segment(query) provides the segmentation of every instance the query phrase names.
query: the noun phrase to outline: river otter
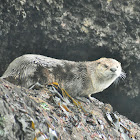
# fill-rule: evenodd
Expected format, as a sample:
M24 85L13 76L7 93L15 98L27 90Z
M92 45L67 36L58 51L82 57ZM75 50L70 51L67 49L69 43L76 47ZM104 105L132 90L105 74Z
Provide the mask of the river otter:
M90 95L102 91L111 85L117 78L121 77L125 77L124 71L123 73L122 70L121 65L117 60L110 58L101 58L95 61L83 62L77 62L64 60L60 60L40 55L32 54L27 54L17 58L12 62L11 62L9 66L5 72L2 77L12 83L28 88L37 83L40 83L41 85L45 85L49 84L53 82L57 82L62 87L73 97Z

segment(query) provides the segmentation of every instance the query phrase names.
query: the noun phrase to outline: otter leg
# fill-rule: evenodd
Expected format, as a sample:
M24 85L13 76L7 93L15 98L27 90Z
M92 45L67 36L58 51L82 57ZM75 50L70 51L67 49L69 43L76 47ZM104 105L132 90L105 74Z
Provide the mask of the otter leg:
M89 98L90 102L93 102L94 98L90 96L93 94L89 94L88 96L88 100Z

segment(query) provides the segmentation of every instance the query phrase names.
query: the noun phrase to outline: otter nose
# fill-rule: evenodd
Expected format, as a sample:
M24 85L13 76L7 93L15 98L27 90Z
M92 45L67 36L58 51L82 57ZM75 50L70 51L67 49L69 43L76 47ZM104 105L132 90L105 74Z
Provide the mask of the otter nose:
M114 68L109 69L113 72L114 72L118 69Z

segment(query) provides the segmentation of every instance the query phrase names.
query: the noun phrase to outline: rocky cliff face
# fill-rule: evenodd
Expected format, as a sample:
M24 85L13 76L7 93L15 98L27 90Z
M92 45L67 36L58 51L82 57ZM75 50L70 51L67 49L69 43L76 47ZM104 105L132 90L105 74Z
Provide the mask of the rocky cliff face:
M106 102L112 102L112 104L118 111L125 112L132 119L139 110L140 106L139 104L140 98L140 73L139 75L140 67L140 23L140 9L139 11L140 4L139 0L90 0L78 0L80 1L72 0L43 0L45 1L38 0L34 1L18 0L19 1L11 0L1 0L0 5L0 42L1 46L0 53L0 63L1 67L0 71L1 75L5 70L10 62L15 58L26 53L32 53L41 54L57 58L80 61L78 60L94 60L103 57L112 57L120 61L127 75L126 81L120 83L117 88L113 87L106 91L107 93L103 99ZM114 96L118 98L119 104L114 101ZM127 104L131 102L129 110ZM138 122L139 118L134 120ZM128 100L124 97L128 96ZM130 98L134 98L131 101Z

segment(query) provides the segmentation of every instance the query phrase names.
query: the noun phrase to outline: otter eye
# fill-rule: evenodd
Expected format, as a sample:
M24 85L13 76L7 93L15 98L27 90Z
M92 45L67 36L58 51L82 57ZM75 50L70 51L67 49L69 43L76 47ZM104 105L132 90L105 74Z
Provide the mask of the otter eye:
M100 62L96 63L99 64L100 64Z
M105 63L104 66L105 68L109 68L108 67Z

